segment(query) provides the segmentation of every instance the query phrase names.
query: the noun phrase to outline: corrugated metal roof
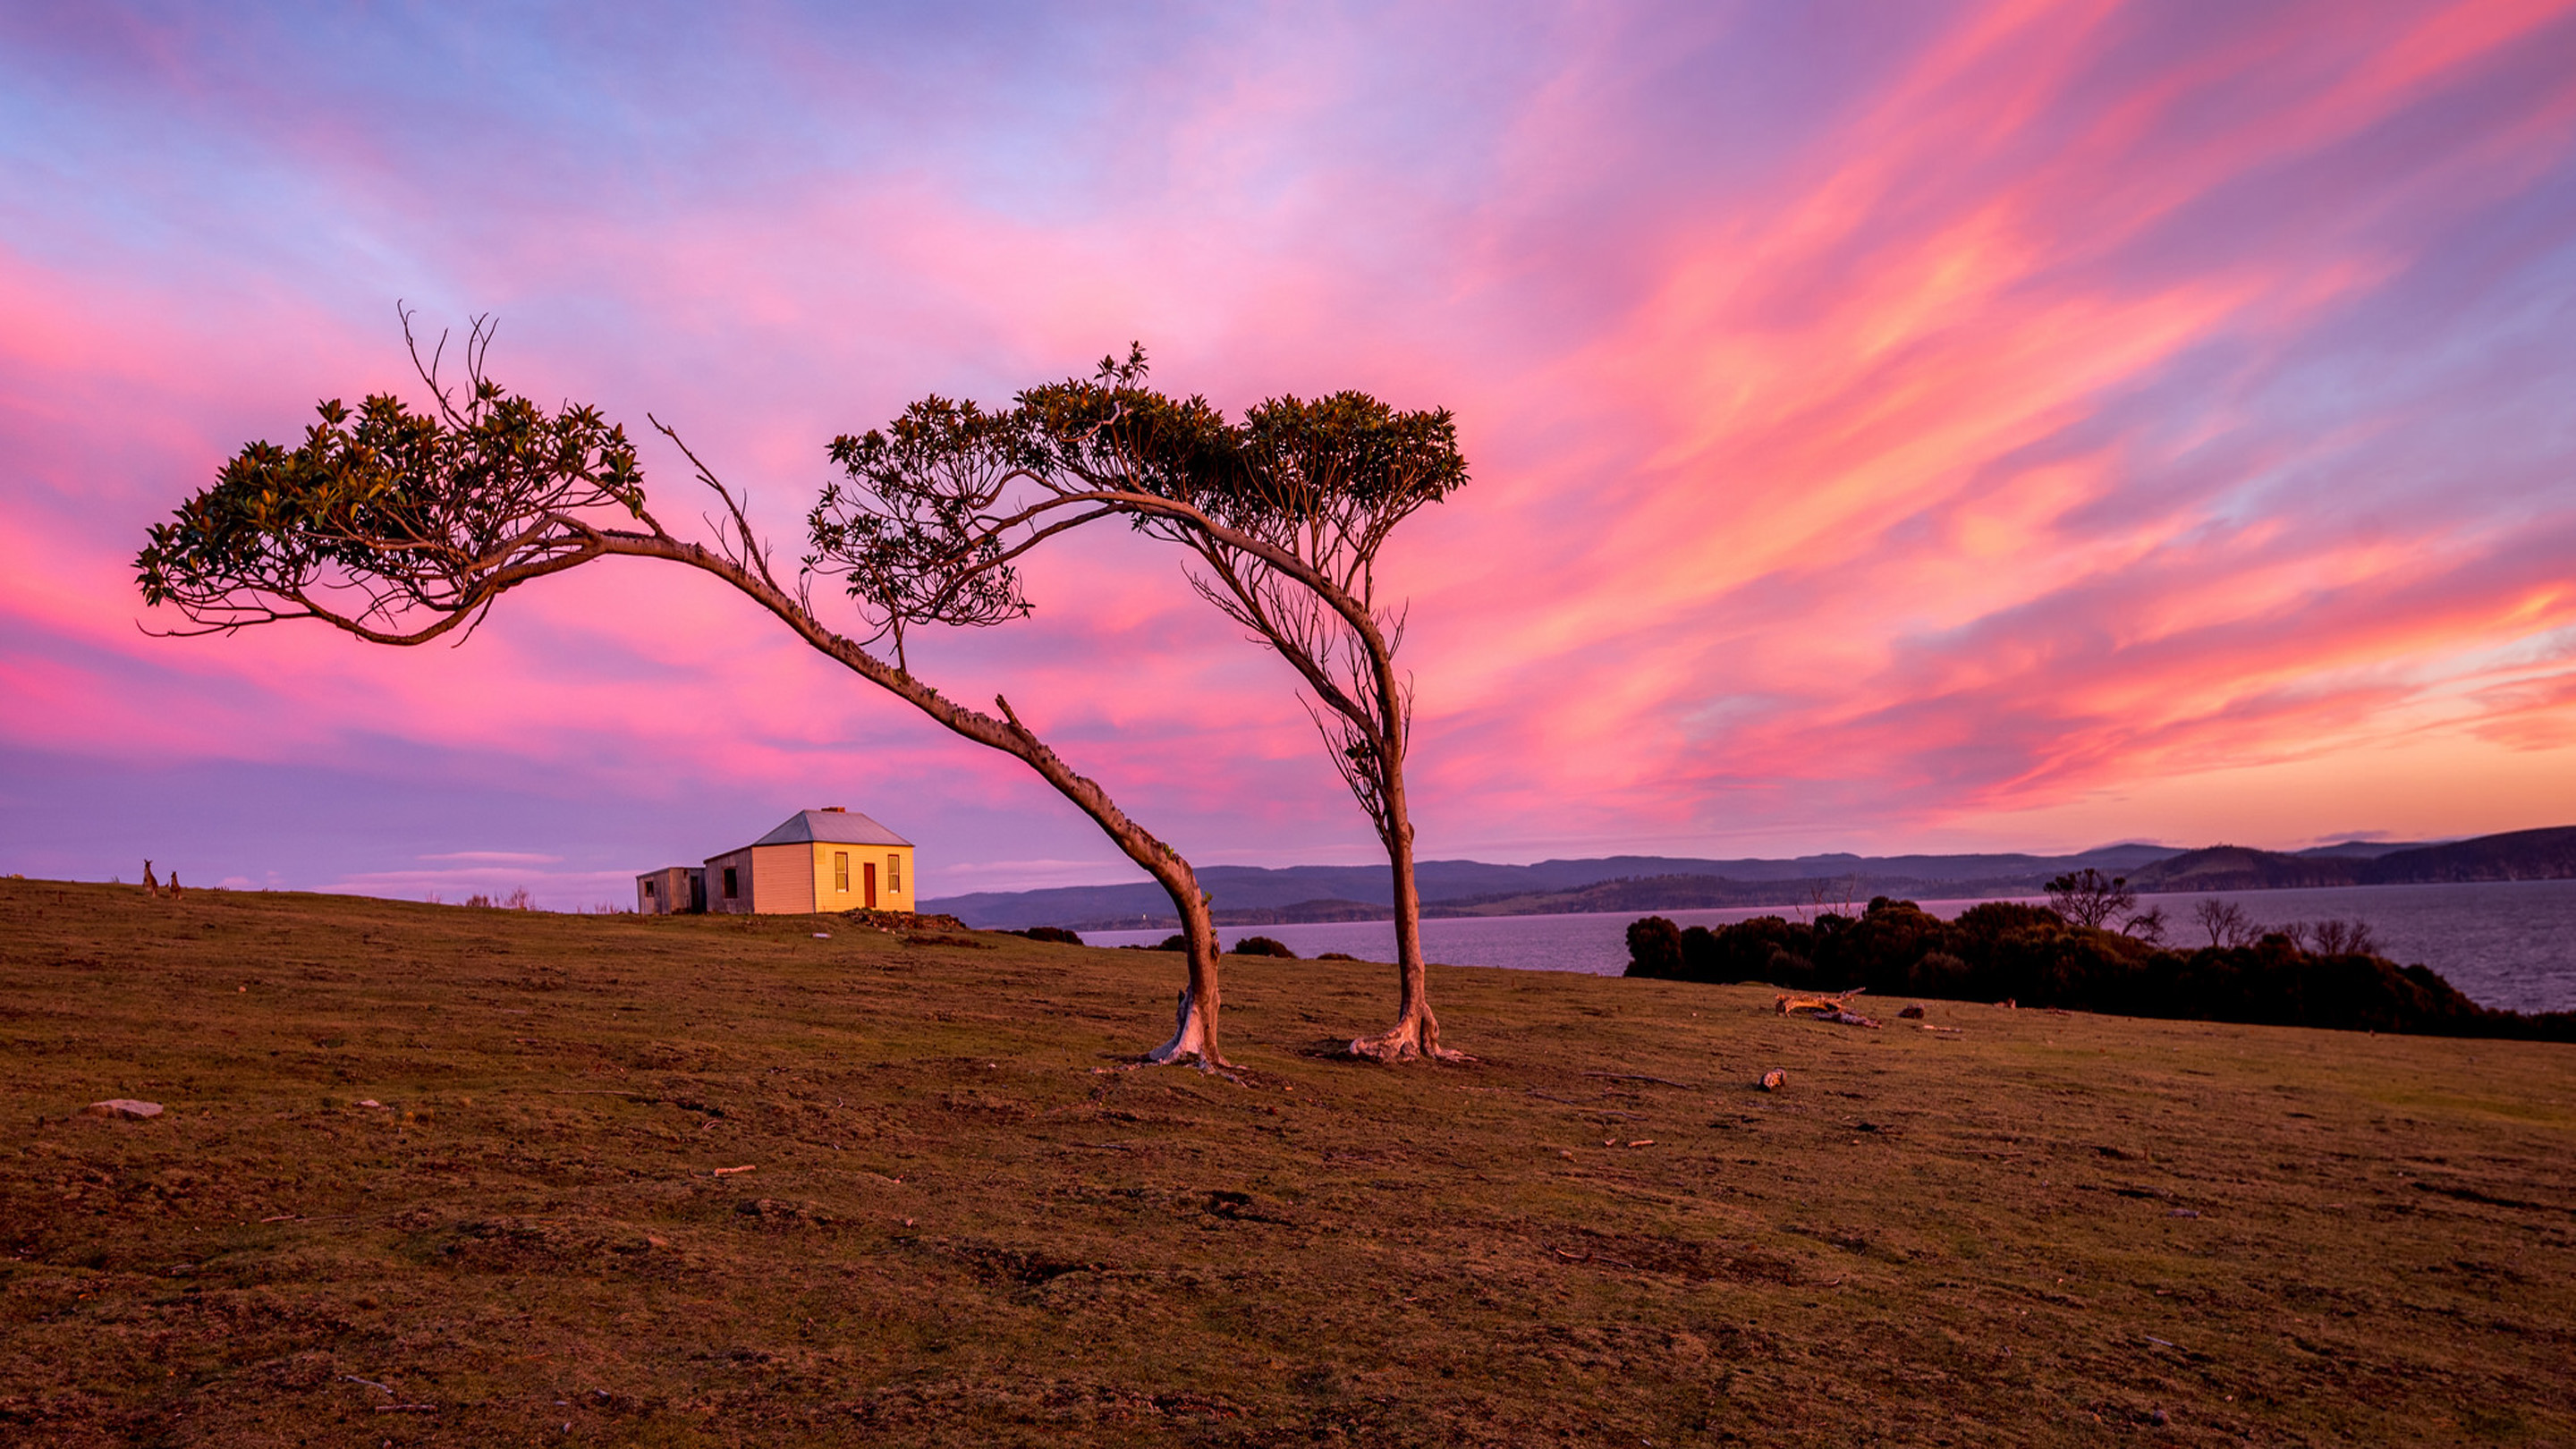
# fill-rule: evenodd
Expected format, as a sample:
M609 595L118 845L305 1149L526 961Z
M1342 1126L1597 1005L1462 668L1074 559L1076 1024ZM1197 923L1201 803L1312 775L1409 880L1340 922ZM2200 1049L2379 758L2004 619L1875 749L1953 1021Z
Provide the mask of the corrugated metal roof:
M806 810L789 819L753 843L758 846L798 843L836 843L907 846L914 844L863 813L840 810Z

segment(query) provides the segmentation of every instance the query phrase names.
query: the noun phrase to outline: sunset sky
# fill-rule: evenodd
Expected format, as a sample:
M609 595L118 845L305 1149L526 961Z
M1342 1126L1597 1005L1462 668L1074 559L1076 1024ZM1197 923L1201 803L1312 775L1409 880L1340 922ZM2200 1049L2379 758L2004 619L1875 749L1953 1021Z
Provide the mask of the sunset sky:
M685 569L616 560L522 590L463 648L380 649L308 623L198 640L150 637L130 566L146 530L250 439L293 440L320 398L407 391L397 299L435 328L497 315L496 376L542 401L587 400L642 433L649 408L755 499L757 519L792 559L829 442L930 391L997 402L1141 339L1160 385L1227 405L1346 388L1456 413L1475 481L1399 534L1384 577L1410 604L1420 850L1430 859L2077 848L2124 839L2294 847L2362 834L2421 839L2576 822L2576 3L2140 3L981 7L489 7L7 7L0 32L0 872L136 879L146 855L192 882L458 895L524 884L555 906L632 900L632 872L737 846L800 807L846 804L919 841L926 894L1128 878L1111 848L1021 765L952 738ZM916 645L916 671L971 702L997 692L1141 821L1203 864L1361 863L1375 854L1280 666L1192 596L1169 549L1107 532L1040 558L1028 621ZM680 457L656 436L643 459L666 522L701 511Z

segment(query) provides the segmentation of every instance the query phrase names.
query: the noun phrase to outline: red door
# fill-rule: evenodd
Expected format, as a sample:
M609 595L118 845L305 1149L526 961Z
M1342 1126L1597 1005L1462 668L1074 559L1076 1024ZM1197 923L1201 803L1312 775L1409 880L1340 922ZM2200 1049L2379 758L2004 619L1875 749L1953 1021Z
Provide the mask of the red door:
M865 908L875 909L878 903L877 890L877 866L872 862L862 864Z

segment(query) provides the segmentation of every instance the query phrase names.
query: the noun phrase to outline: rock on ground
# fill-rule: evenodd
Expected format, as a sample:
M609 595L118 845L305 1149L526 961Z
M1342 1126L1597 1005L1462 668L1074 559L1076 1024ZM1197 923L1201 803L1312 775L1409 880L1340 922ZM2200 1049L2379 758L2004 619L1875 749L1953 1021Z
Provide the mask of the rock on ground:
M133 1099L106 1099L91 1104L85 1109L90 1115L128 1120L140 1120L159 1116L164 1110L161 1104Z

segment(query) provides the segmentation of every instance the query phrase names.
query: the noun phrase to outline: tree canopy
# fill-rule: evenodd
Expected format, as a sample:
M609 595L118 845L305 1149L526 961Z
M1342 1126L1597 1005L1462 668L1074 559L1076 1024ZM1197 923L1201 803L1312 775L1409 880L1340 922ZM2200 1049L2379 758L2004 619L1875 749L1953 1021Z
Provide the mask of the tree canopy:
M1148 387L1145 352L1132 344L1125 357L1105 357L1093 374L1028 388L1005 410L933 396L913 403L884 427L837 438L829 451L845 475L827 490L810 521L818 552L808 567L837 575L900 652L905 631L920 624L986 622L1027 612L1016 561L1062 532L1112 519L1190 550L1196 590L1292 665L1335 767L1390 853L1399 955L1399 1019L1386 1032L1353 1041L1354 1050L1373 1056L1444 1055L1426 992L1403 765L1409 745L1411 683L1394 670L1405 619L1376 596L1379 550L1402 520L1469 481L1453 418L1446 410L1403 411L1361 392L1269 398L1233 421L1201 396L1174 397Z

